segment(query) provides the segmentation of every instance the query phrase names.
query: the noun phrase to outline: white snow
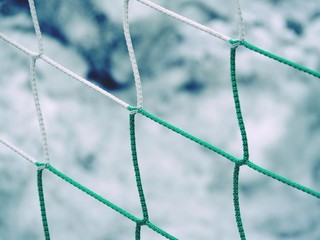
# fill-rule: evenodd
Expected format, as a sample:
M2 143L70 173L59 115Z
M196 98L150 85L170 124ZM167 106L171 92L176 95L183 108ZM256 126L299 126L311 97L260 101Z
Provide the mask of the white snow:
M141 72L146 110L238 157L242 155L241 139L234 110L229 73L229 48L227 44L175 21L132 0L130 22L138 62ZM52 165L104 197L136 215L142 216L131 161L128 111L39 60L37 64L37 77L42 108L47 131ZM151 221L181 239L238 239L232 200L232 181L233 163L141 116L136 116L137 146L142 178ZM319 80L242 48L238 50L237 73L241 104L248 135L251 161L319 191L320 167L319 149L320 133ZM243 167L240 176L240 203L247 239L319 239L319 201ZM319 1L280 1L242 1L242 5L248 42L320 71L319 55L320 17L310 20L319 10ZM53 239L134 239L134 224L100 203L92 199L50 173L45 171L44 185L50 231ZM42 157L40 134L29 82L29 58L0 39L0 134L40 161ZM36 187L36 169L0 144L0 239L43 239ZM88 61L78 50L76 46L97 45L99 33L83 15L74 12L64 27L69 30L72 41L83 41L76 45L62 43L48 35L44 35L44 49L48 56L84 77L89 69ZM195 7L188 1L156 1L162 5L229 35L237 36L237 23L231 1L202 1L202 5L226 18L209 20L201 15L202 8ZM0 16L0 29L11 37L36 50L35 34L25 13L12 16ZM114 57L110 72L118 79L133 79L124 45ZM92 1L121 29L122 1ZM122 90L111 92L133 106L135 102L135 89L133 84ZM299 36L286 26L287 19L294 19L303 25L303 34ZM163 239L150 230L143 228L142 239ZM194 80L199 88L191 92L186 85ZM68 8L59 13L68 15ZM100 51L108 51L104 45Z

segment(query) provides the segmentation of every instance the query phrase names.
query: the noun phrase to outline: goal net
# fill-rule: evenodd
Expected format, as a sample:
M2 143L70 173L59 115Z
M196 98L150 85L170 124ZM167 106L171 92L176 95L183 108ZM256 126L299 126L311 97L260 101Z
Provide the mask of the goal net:
M239 0L234 0L235 11L238 23L238 36L233 38L148 0L137 0L137 2L163 14L168 18L172 18L177 21L218 40L228 46L229 52L229 58L230 97L229 101L233 104L238 131L240 136L242 153L240 157L225 148L216 146L215 142L198 136L165 120L147 109L144 98L144 94L148 95L148 88L144 90L139 70L140 65L136 58L130 30L129 17L129 0L124 0L123 7L123 31L135 83L136 105L131 105L121 98L104 89L71 70L67 67L51 58L47 52L37 14L37 10L34 0L28 0L29 7L38 47L36 51L30 49L23 44L7 34L0 33L1 40L9 46L17 49L29 59L29 79L38 125L40 132L43 153L41 158L35 158L20 147L6 138L4 133L0 133L0 143L35 166L35 172L37 183L36 187L38 193L43 232L45 239L50 239L50 212L46 204L48 200L44 195L46 183L50 184L50 178L43 180L43 174L47 172L63 180L64 184L68 184L104 205L117 213L125 219L129 220L136 226L133 234L135 239L143 239L142 235L143 229L148 229L167 239L180 239L173 233L171 228L160 226L153 220L152 208L148 204L148 196L145 192L143 181L144 175L140 168L140 158L139 149L145 149L150 146L140 144L136 133L139 129L139 122L152 122L155 126L175 138L181 138L186 139L183 156L187 155L190 142L205 150L205 154L213 154L221 157L227 162L233 170L230 174L232 181L232 190L227 197L232 199L233 206L234 222L240 239L246 239L246 225L250 225L256 219L247 219L243 221L240 201L239 194L241 183L240 172L250 170L303 193L310 198L320 199L320 192L312 187L297 182L268 169L259 164L258 160L251 157L249 145L252 141L246 129L246 119L243 115L243 109L240 103L241 96L238 84L237 65L246 64L236 60L240 49L245 49L253 55L260 55L279 65L285 65L304 75L311 76L316 82L320 77L320 72L266 50L255 45L246 40L244 18L243 18ZM119 141L119 155L123 148L130 148L132 165L136 188L141 214L132 211L107 197L103 196L81 182L74 179L67 173L63 171L60 163L61 159L53 159L50 154L50 140L47 133L54 123L49 118L50 111L45 110L51 106L49 101L42 102L40 96L44 94L39 87L39 78L37 74L38 65L49 65L61 73L68 76L68 81L75 81L105 97L107 104L111 104L110 99L117 107L126 110L128 140ZM111 111L107 121L118 121ZM269 75L277 78L277 73L273 72ZM107 223L108 228L113 228L112 223ZM151 47L157 45L157 41L153 41ZM174 174L175 169L173 164L172 169L168 168ZM170 216L170 209L164 216ZM91 135L86 137L94 136L94 132L89 131ZM253 64L246 68L256 68ZM189 85L188 88L194 88L194 85ZM162 148L156 151L167 151ZM196 161L203 161L201 158ZM87 164L91 165L88 159ZM165 194L170 195L167 191ZM190 198L194 197L190 194Z

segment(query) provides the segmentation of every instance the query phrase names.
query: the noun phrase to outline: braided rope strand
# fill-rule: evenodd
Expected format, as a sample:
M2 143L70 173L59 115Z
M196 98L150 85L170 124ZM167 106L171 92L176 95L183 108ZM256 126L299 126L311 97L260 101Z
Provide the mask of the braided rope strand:
M141 240L141 225L138 223L136 223L135 234L135 240Z
M146 223L146 227L147 226L152 230L166 238L170 240L177 240L179 239L171 235L162 229L155 225L149 221L147 221Z
M291 187L301 191L314 197L320 199L320 192L307 187L297 183L291 180L277 174L261 167L257 165L250 161L247 161L246 165L250 168L267 176L278 181Z
M246 130L241 109L239 96L237 83L236 76L236 48L238 47L231 47L230 52L230 67L231 79L233 96L236 113L236 115L238 122L242 139L243 154L243 158L242 160L244 164L249 158L249 152L247 136Z
M141 206L143 215L143 221L145 222L149 219L147 207L145 198L142 185L141 176L138 161L136 145L135 128L135 116L136 112L132 112L131 111L129 120L130 136L131 150L132 154L132 158L137 187Z
M139 113L150 119L155 122L179 134L187 138L192 141L197 143L202 146L208 149L213 151L235 163L240 162L241 162L241 160L233 156L221 149L215 146L214 146L207 142L199 138L194 136L187 132L163 120L155 116L143 109L137 109L138 113ZM128 107L129 110L133 110L137 108L132 107Z
M243 226L240 209L239 196L239 174L241 165L235 164L233 176L233 199L235 216L238 230L240 237L241 240L246 240L245 232Z
M31 50L19 43L3 33L0 32L0 38L9 44L15 47L29 56L36 56L37 54L37 53Z
M236 12L238 16L239 26L239 40L242 41L244 40L245 36L245 29L243 17L240 4L240 0L234 0L234 3L236 8Z
M81 184L63 173L55 168L51 165L37 162L35 165L39 167L43 167L43 168L48 170L60 178L78 189L88 195L102 203L120 214L125 217L139 225L145 225L149 227L151 229L157 232L161 235L168 239L173 240L177 240L177 238L176 238L164 230L158 227L152 223L148 220L144 221L135 216L106 199Z
M207 33L226 42L229 42L231 38L221 33L210 28L192 20L176 13L165 8L150 1L146 0L136 0L139 2L160 12L177 20L182 22L199 30Z
M304 72L315 77L320 78L320 72L315 70L313 70L302 65L294 62L283 57L282 57L270 52L256 46L246 41L232 40L230 40L229 43L232 44L238 44L242 45L248 49L258 53L262 55L272 59L281 63L289 66L298 70L302 72Z
M36 62L37 58L32 56L31 60L30 69L31 79L31 83L32 93L36 110L38 122L40 130L43 148L44 156L44 162L46 163L50 163L48 146L48 142L43 117L42 111L41 109L39 96L36 81Z
M36 162L35 165L39 167L39 166L43 166L48 169L62 179L84 192L118 212L126 217L140 225L141 225L141 220L135 217L128 212L126 216L126 211L122 209L111 203L107 200L103 199L102 197L88 189L83 186L57 170L50 165L47 165L43 163ZM281 182L315 197L320 199L320 192L316 191L294 182L281 176L267 170L249 161L244 165L247 165L254 170L266 175L267 176L275 179ZM144 224L151 229L160 234L168 239L173 240L177 239L168 233L153 224L149 220ZM15 151L16 153L23 152L22 150L18 149L18 151ZM242 164L236 164L240 166ZM21 155L25 158L27 157ZM113 205L116 207L111 206Z
M38 45L38 47L39 55L43 54L43 45L42 36L38 19L35 5L34 0L28 0L29 4L30 11L33 24L37 39Z
M23 52L29 56L34 57L41 59L60 71L74 79L80 82L86 86L103 95L124 108L126 108L130 105L112 94L96 85L84 78L78 75L69 69L67 67L63 66L44 54L40 55L37 53L27 48L21 44L17 42L8 36L2 33L0 33L0 38L2 39L9 44L13 46L19 50Z
M137 100L137 107L139 108L143 107L143 96L142 85L141 81L138 67L137 62L135 55L131 36L129 26L128 14L129 8L129 0L124 0L123 19L123 27L125 39L129 56L133 73L134 77L136 90Z
M37 172L37 184L39 200L40 204L41 216L43 228L44 232L45 240L50 240L50 236L48 223L46 214L46 210L44 197L43 188L42 177L43 173L43 169L38 169Z
M34 164L38 161L36 160L32 157L19 148L13 144L9 142L0 136L0 143L2 144L26 160L31 163Z

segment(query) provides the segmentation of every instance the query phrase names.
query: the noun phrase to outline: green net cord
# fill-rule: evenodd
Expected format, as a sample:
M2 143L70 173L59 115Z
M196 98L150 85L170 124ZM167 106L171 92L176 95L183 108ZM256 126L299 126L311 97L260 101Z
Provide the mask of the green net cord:
M212 145L209 143L195 136L194 136L187 132L163 120L155 116L144 109L142 108L137 108L130 106L129 105L128 110L132 111L135 110L139 113L159 124L183 136L194 142L195 142L204 147L219 154L220 155L228 159L233 162L237 163L241 162L241 159L239 159L217 147Z
M245 233L243 226L240 210L239 195L239 177L240 167L248 161L249 157L249 151L247 138L247 134L245 128L244 122L241 109L239 96L237 83L236 78L236 54L237 46L233 46L230 50L230 70L232 89L234 102L238 124L240 131L242 140L243 154L243 158L240 164L235 164L233 176L233 199L235 216L238 230L241 240L246 240Z
M318 78L320 78L320 72L313 70L302 65L289 60L285 58L279 56L273 53L269 52L254 45L246 41L232 40L228 41L232 44L239 44L249 49L267 57L284 64L303 72L304 72Z
M257 165L250 161L248 161L246 165L250 168L271 178L298 190L317 198L320 199L320 192L316 191L312 189L297 183L291 180L277 174L273 172L263 168Z
M164 237L170 240L177 240L177 238L152 223L148 220L146 221L135 216L106 199L89 189L73 179L66 175L49 164L45 164L37 162L36 165L45 167L48 170L60 178L73 186L77 188L81 191L95 199L117 212L123 216L134 222L138 225L144 225L148 227L152 230L158 233ZM137 236L137 227L136 229L136 238Z
M241 109L239 96L237 83L236 78L236 47L232 47L230 50L230 71L232 87L233 97L236 111L236 115L238 122L238 123L240 130L242 141L243 152L243 156L242 163L244 164L249 158L249 153L247 135Z
M202 146L208 146L207 148L215 152L217 152L212 149L218 149L217 151L218 153L222 152L221 156L227 155L224 157L237 164L243 164L242 160L237 158L214 146L208 143L203 140L188 133L181 129L176 127L169 123L157 117L143 109L137 109L130 106L128 109L132 110L135 109L141 114L154 121L160 124L169 129L173 128L172 131L176 132L182 135L187 135L189 140L196 142ZM244 165L246 165L250 168L265 175L285 184L296 189L304 192L315 197L320 199L320 192L317 191L297 183L268 170L261 167L248 160Z
M242 160L213 145L155 116L144 109L130 106L126 108L130 111L129 119L130 137L132 160L139 197L143 217L142 219L135 216L82 185L68 176L56 169L51 164L35 163L38 167L42 166L43 168L39 168L37 177L39 198L40 203L41 215L45 239L46 240L50 239L48 223L46 213L42 182L42 173L44 167L51 172L70 184L109 207L130 220L136 223L135 232L135 240L141 240L141 230L142 226L146 226L157 233L170 240L175 240L179 239L149 221L149 216L141 178L137 154L135 126L135 115L138 113L151 120L192 141L222 156L235 164L233 176L233 201L235 217L240 239L245 240L246 238L240 211L239 190L239 175L241 167L246 166L258 172L289 186L319 199L320 199L320 192L304 186L261 167L249 161L249 151L247 135L240 104L239 93L236 78L236 50L238 46L242 45L247 48L268 57L311 75L320 78L320 73L261 49L245 41L230 40L231 45L230 56L230 71L233 96L237 119L242 141L243 155Z
M239 174L241 165L235 164L233 176L233 199L235 216L238 230L240 237L241 240L246 240L245 232L243 226L240 210L239 195Z
M162 229L155 225L149 221L147 221L146 223L146 227L147 226L154 231L166 238L172 240L177 240L179 239L171 235Z
M135 127L135 112L131 112L130 115L129 125L130 127L130 135L131 149L133 165L138 192L143 215L143 221L145 222L149 219L147 207L145 198L144 194L141 180L141 176L139 167L137 153L136 146Z
M46 212L45 202L43 190L43 185L42 181L43 169L38 169L37 172L37 183L38 193L40 205L41 216L44 233L45 240L50 240L49 228L47 219Z
M135 232L135 240L140 240L141 238L141 225L137 223L136 225Z

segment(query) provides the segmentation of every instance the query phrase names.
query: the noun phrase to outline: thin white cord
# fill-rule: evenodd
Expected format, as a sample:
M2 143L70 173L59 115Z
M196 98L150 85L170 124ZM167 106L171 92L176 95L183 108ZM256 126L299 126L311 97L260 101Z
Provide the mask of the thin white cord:
M116 97L110 93L102 89L96 85L87 80L73 72L67 68L63 66L51 59L47 56L43 54L43 55L40 56L40 58L49 64L61 71L78 81L90 88L91 88L96 91L110 99L114 102L118 104L127 109L129 105L127 103Z
M6 35L0 32L0 38L7 42L8 43L12 45L18 49L24 52L25 53L30 56L34 56L38 55L37 53L25 47L19 43L12 39Z
M44 162L46 163L50 163L48 145L47 137L44 123L43 116L41 109L38 91L37 89L36 78L36 62L37 58L32 56L31 61L30 68L31 80L31 84L32 92L36 109L37 116L41 135L43 147L44 157Z
M133 72L135 83L137 98L137 107L142 109L143 105L143 94L141 81L138 67L135 55L129 28L128 12L129 6L129 0L124 0L123 15L123 27L125 39L130 59L131 65Z
M43 45L42 36L40 28L39 23L37 16L36 10L34 2L34 0L28 0L29 4L30 11L32 19L33 24L35 31L37 39L39 52L39 55L43 54Z
M240 0L234 0L235 5L237 14L238 15L239 27L239 39L240 41L244 40L245 36L245 29L243 17L240 4Z
M17 147L14 145L5 140L1 137L0 138L0 143L2 143L2 144L10 149L16 153L21 156L28 161L33 164L35 164L37 162L34 158L30 156L22 150Z
M44 54L40 56L39 57L38 53L34 52L17 42L6 35L2 33L0 33L0 38L1 38L8 43L12 45L23 52L32 57L38 57L64 73L77 80L96 91L103 95L125 108L126 108L130 105L116 97L110 93L104 90L87 80L78 75L67 68L61 65L50 58Z
M42 138L45 158L45 162L49 164L49 158L48 145L45 130L36 83L36 63L37 59L41 59L61 71L110 99L125 108L128 108L129 105L120 99L73 72L67 68L54 61L43 53L43 44L41 32L36 12L36 8L33 0L28 0L33 23L38 43L39 52L37 53L29 49L2 33L0 33L0 38L30 56L31 56L31 62L30 66L32 90L34 98L39 124ZM128 11L129 0L124 0L124 8L123 25L125 38L134 76L137 94L137 106L142 108L143 102L143 95L140 77L129 30ZM228 43L231 38L210 28L196 22L160 6L148 0L136 0L142 3L173 18L185 23L200 30L225 41ZM34 164L38 161L33 158L17 147L1 138L0 137L0 142L30 162ZM245 33L243 20L239 0L235 0L236 7L240 22L239 35L241 41L244 37Z
M228 41L232 39L231 38L225 35L210 28L196 22L190 19L180 15L167 9L152 2L147 0L136 0L150 7L167 15L175 19L185 23L200 30L218 38L227 42L230 42Z

